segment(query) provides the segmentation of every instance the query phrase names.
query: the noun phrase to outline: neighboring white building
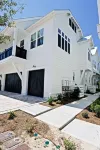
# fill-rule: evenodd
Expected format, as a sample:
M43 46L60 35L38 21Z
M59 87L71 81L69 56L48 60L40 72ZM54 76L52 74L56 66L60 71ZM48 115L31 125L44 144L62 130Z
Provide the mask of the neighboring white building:
M92 36L84 37L82 31L82 30L70 11L68 10L55 10L48 14L44 17L40 18L41 17L36 17L32 18L15 20L16 27L9 28L7 27L1 32L6 35L10 35L11 39L8 43L0 45L0 50L3 51L0 55L0 63L1 85L1 90L4 91L4 90L12 92L20 93L24 95L30 95L42 97L48 97L50 94L61 93L64 82L69 86L74 86L76 83L78 86L83 85L85 90L87 90L87 88L94 87L98 79L100 72L99 62L100 62L97 48L94 47Z

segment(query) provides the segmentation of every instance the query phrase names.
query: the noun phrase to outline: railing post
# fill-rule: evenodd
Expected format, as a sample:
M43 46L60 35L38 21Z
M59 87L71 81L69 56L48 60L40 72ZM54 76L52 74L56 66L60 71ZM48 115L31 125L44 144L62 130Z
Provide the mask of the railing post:
M15 26L14 28L14 32L13 39L13 44L12 55L14 55L15 57L16 51L17 39L17 34L18 36L17 32L18 34L18 30Z

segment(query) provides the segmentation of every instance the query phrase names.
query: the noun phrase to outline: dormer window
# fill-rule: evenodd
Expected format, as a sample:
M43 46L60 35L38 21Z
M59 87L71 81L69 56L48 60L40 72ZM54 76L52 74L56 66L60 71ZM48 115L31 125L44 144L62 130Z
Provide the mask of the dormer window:
M24 40L23 40L21 41L20 42L20 47L24 49Z
M76 29L77 29L75 24L69 17L69 24L70 26L74 31L76 34Z
M91 61L91 53L88 49L88 60Z

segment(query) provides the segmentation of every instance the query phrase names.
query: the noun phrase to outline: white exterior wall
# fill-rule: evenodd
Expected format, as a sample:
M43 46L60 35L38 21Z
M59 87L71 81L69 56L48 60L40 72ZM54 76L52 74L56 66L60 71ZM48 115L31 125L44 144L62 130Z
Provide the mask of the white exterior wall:
M44 97L48 97L50 94L57 93L61 93L62 89L62 80L69 80L71 86L76 84L79 85L81 84L81 78L80 71L83 70L83 71L87 69L91 71L92 73L92 60L95 59L97 60L97 57L95 58L92 57L91 61L88 60L88 49L91 49L90 42L91 41L87 40L83 42L77 42L82 35L77 32L76 34L71 27L69 25L69 17L66 12L65 14L62 10L62 14L59 10L54 16L43 22L39 24L39 22L36 27L31 28L31 31L24 31L23 28L21 32L21 28L29 26L29 23L25 22L26 24L25 26L23 22L19 28L19 23L17 27L18 30L16 46L20 46L20 41L24 39L24 47L27 51L27 59L25 64L22 64L19 62L15 64L20 72L22 72L22 94L26 95L27 94L28 82L28 74L30 70L34 70L45 69L44 84ZM58 27L70 40L70 44L71 48L70 50L70 54L64 50L58 47ZM44 29L44 40L43 45L30 49L31 39L31 35L38 31L42 29L43 27ZM15 68L13 67L11 63L7 63L3 68L1 73L0 74L5 74L12 73L16 72ZM86 82L85 80L87 79L87 84L91 84L89 82L90 72L85 74L84 73L83 79L84 77L84 86ZM4 48L9 48L11 44L12 46L12 40L8 45L4 45ZM75 80L73 83L73 71L75 74Z

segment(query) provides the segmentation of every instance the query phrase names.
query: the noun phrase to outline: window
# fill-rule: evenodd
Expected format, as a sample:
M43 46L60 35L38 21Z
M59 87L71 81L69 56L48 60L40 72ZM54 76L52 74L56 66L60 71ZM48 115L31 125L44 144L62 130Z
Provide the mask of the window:
M65 50L67 53L67 40L65 40Z
M68 52L70 55L70 39L68 37Z
M36 33L35 33L31 35L31 49L36 47Z
M77 29L75 23L69 18L69 23L70 27L74 30L75 34Z
M61 49L61 35L58 34L58 45Z
M43 45L44 35L44 29L42 29L38 31L37 40L37 46Z
M74 31L74 23L72 21L72 28Z
M64 51L64 38L62 36L62 48Z
M59 47L66 51L67 53L67 50L70 55L70 39L63 33L65 32L62 32L58 27L58 47Z
M88 53L88 60L91 61L91 54L89 50Z
M71 27L71 19L69 19L69 24Z
M73 72L73 81L75 81L75 72Z
M20 42L20 47L24 49L24 40L23 40L21 41Z
M83 72L83 70L80 70L80 78Z
M75 30L75 34L76 32L76 25L75 28L74 27Z

